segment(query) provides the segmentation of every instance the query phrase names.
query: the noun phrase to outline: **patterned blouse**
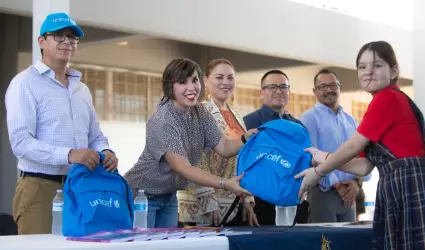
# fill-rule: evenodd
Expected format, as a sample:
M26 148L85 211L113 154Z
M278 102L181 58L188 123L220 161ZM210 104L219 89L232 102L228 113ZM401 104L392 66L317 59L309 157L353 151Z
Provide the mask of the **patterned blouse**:
M211 224L212 220L207 214L210 212L218 210L220 215L220 221L227 212L236 196L228 191L195 185L185 190L178 191L177 195L179 202L179 221L188 223ZM230 107L228 105L228 110L220 110L212 99L203 103L206 108L214 117L216 124L225 135L229 137L240 138L245 132L245 125L240 115ZM225 178L230 178L235 176L236 156L227 159L220 156L212 151L204 153L202 157L201 168L215 175ZM232 221L238 213L238 205L226 221L228 222ZM244 201L246 203L254 202L254 197L246 197Z
M168 163L163 159L164 154L168 151L178 154L187 158L192 166L199 166L201 162L202 154L204 150L211 151L219 142L221 138L221 132L217 127L214 119L210 113L200 104L195 105L186 112L176 108L173 104L172 99L167 101L161 101L156 112L151 117L147 122L146 135L146 144L143 152L136 163L125 175L125 177L131 187L134 195L138 189L144 189L148 196L162 195L188 188L190 182L181 175L172 170Z

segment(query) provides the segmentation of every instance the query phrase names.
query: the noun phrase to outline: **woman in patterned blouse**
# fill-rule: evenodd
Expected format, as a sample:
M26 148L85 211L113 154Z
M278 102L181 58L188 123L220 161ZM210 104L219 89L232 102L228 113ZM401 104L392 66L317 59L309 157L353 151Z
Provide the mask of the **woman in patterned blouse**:
M132 188L134 196L138 190L143 189L148 196L148 227L164 228L177 227L178 221L178 209L176 191L188 188L190 182L209 187L224 189L237 195L251 195L248 191L240 187L239 182L242 176L224 179L199 168L203 151L213 150L223 157L231 157L237 154L244 141L257 131L252 129L236 139L223 136L211 114L198 101L201 90L201 70L195 62L185 58L172 60L164 71L162 79L164 96L158 105L157 110L148 120L146 130L146 146L135 166L128 171L125 176Z
M206 67L204 81L208 95L207 100L202 103L212 115L221 131L228 137L239 138L245 133L245 126L242 118L228 103L233 98L233 94L236 82L234 67L231 62L225 59L216 59L209 62ZM179 221L190 225L197 224L218 225L229 210L232 203L236 196L232 193L225 190L196 185L196 186L178 192L177 195L179 203ZM215 152L211 151L203 154L201 164L201 168L215 175L225 178L230 178L235 176L235 161L236 157L226 158L222 157ZM226 224L234 226L241 225L246 221L251 225L259 225L253 210L254 200L252 196L244 198L243 209L236 208L227 219Z

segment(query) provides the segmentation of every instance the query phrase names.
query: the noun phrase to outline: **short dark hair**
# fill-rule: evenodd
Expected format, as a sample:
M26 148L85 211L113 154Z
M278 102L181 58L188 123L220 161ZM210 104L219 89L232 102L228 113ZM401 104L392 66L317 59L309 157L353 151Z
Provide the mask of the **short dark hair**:
M333 71L326 68L323 69L322 69L315 75L314 80L314 86L316 86L316 82L318 77L320 76L318 75L325 74L332 74L336 77L338 81L340 81L339 76Z
M164 96L162 100L169 99L174 99L173 87L174 83L179 82L185 82L188 77L189 77L196 71L199 77L199 81L202 81L202 71L199 65L195 62L189 59L185 58L181 58L179 59L175 59L170 62L166 67L163 73L162 79L163 91Z
M385 61L391 68L395 66L398 66L398 62L394 51L392 47L388 42L384 41L375 41L366 44L362 46L358 53L356 61L356 67L358 68L360 58L365 51L369 50L373 52L375 58L375 55L377 55ZM398 79L398 74L393 80L392 78L390 84L394 84L397 83Z
M282 71L281 70L273 69L275 70L271 70L267 72L262 76L261 81L261 85L263 85L263 82L266 77L271 74L280 74L285 76L288 81L289 81L289 79L287 75Z

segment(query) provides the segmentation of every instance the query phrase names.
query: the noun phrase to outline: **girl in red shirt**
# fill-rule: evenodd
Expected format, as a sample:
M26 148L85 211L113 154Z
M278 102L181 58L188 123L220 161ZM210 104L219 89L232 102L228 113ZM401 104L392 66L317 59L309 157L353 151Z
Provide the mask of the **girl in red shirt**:
M425 249L425 169L424 122L423 115L413 101L398 88L397 84L399 69L395 54L390 44L382 41L365 44L359 51L356 62L359 82L361 88L372 94L373 98L355 134L332 155L314 148L305 149L313 155L313 164L318 166L301 172L296 178L304 177L300 191L300 195L319 182L322 177L333 170L337 169L361 176L369 174L376 165L380 178L378 184L373 229L375 236L376 249Z

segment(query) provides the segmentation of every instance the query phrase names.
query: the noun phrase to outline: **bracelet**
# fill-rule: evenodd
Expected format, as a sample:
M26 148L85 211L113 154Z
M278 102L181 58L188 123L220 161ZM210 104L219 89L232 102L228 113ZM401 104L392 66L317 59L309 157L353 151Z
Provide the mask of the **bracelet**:
M225 183L226 179L225 178L221 178L223 179L220 179L219 185L221 189L226 190Z
M360 189L361 187L362 189L362 178L360 177L356 177L355 179Z
M327 159L330 155L330 153L328 152L325 158L326 161Z
M326 177L326 175L322 175L318 173L316 167L314 169L315 172L318 176L324 178L322 177Z
M245 134L242 134L241 136L241 140L243 143L244 144L247 142L245 136Z

